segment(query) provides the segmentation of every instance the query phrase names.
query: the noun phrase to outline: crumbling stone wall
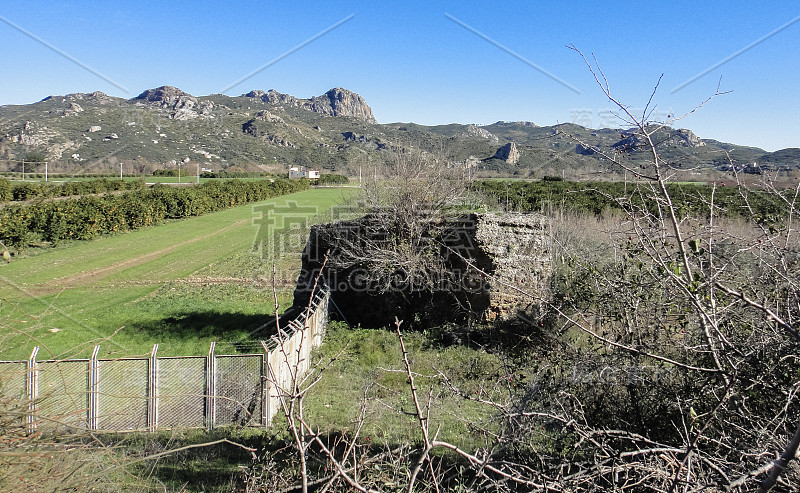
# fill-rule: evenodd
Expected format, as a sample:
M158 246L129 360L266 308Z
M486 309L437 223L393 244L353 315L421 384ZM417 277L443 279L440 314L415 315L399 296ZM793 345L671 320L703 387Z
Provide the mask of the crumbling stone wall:
M433 289L415 290L408 286L398 285L383 293L371 289L365 267L357 265L341 268L327 266L319 279L331 288L332 316L343 318L352 325L379 327L390 325L396 316L406 321L429 325L451 322L461 323L469 319L488 321L510 317L520 310L527 310L547 299L549 280L551 274L550 249L547 219L540 214L473 214L450 220L443 228L438 228L437 242L449 275ZM344 237L367 237L372 241L382 234L374 218L368 216L354 220L313 226L302 259L303 267L295 292L294 306L305 306L326 254L337 255L337 243Z
M547 217L537 214L504 213L506 214L485 214L477 217L476 240L481 250L492 260L492 279L487 286L491 304L485 315L487 319L506 318L521 309L525 310L534 305L539 305L547 299L551 269L550 242Z

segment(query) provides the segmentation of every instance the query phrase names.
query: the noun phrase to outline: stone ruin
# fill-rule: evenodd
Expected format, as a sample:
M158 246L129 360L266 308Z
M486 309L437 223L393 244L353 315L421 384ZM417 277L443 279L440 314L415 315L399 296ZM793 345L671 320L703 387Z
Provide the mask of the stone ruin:
M395 317L425 325L453 322L502 320L539 307L548 297L551 272L550 243L547 218L538 214L489 213L473 214L450 220L439 231L440 254L448 272L447 281L435 289L417 290L399 284L389 291L378 292L365 281L366 273L356 265L343 268L328 265L318 278L331 288L331 317L343 319L351 325L374 328L392 325ZM379 219L366 216L358 219L313 226L302 258L302 270L294 295L294 309L302 309L306 304L327 252L333 257L346 234L360 238L371 235L373 240L380 228Z

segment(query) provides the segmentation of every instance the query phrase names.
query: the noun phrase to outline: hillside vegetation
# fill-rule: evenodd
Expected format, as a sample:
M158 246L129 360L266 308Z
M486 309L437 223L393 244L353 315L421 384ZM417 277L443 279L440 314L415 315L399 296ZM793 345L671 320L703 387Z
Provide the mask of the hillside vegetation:
M284 172L291 165L317 166L335 173L357 176L361 169L384 163L412 149L422 150L445 166L486 175L537 177L564 173L585 178L597 173L618 173L594 148L623 151L631 165L646 166L649 159L645 147L634 137L632 128L590 129L574 123L540 127L530 122L499 122L483 126L457 124L426 126L410 123L377 124L367 103L359 95L338 87L319 97L302 99L275 91L254 91L235 97L221 95L193 96L171 86L150 89L129 100L111 97L99 92L51 96L35 104L0 107L0 163L9 172L41 173L47 160L50 172L115 174L122 168L125 174L140 174L166 168L194 175L199 169ZM711 170L790 171L800 168L795 148L768 154L765 150L696 137L690 130L665 127L658 132L663 159L689 176ZM499 148L513 142L520 153L516 159L497 157Z

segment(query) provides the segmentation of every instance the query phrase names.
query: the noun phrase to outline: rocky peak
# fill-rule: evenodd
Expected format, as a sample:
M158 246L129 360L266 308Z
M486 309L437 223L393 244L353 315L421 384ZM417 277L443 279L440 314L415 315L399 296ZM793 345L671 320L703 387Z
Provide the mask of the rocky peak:
M501 159L511 164L516 164L520 158L520 154L515 143L513 142L509 142L498 149L494 156L496 158Z
M678 145L684 147L698 147L707 145L689 129L678 129L674 137L674 142Z
M261 96L262 101L266 102L270 104L289 104L294 106L298 106L298 99L288 94L284 94L279 92L274 89L271 89Z
M311 110L319 113L334 116L348 116L362 119L372 123L377 123L371 109L360 95L349 90L337 87L330 90L323 95L311 99Z
M205 100L198 102L197 98L173 86L163 86L153 89L148 89L130 101L137 102L146 102L161 108L173 111L171 118L178 120L188 120L196 118L201 115L208 117L212 117L211 113L214 107L213 101Z
M163 108L171 108L176 110L181 109L190 109L197 104L197 98L173 86L161 86L161 87L146 90L132 100L154 103Z
M305 109L328 116L348 116L362 119L372 123L377 123L371 109L360 95L346 89L336 87L323 94L309 99L300 99L288 94L281 93L274 89L265 92L261 90L253 90L243 95L243 97L258 98L269 104L276 105L288 105Z
M114 98L100 91L95 91L86 95L87 99L92 100L96 103L106 105L104 104L109 104L114 102Z

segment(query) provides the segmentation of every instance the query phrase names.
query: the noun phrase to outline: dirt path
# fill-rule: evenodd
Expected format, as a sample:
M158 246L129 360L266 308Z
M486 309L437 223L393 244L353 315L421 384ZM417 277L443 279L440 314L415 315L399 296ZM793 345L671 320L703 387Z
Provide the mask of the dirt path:
M205 235L198 236L182 242L142 255L116 262L112 264L87 271L85 271L50 281L46 282L46 288L43 284L36 287L44 291L59 291L66 288L73 288L82 286L97 281L128 268L140 265L173 251L181 247L219 235L249 222L251 219L242 219L226 227Z

